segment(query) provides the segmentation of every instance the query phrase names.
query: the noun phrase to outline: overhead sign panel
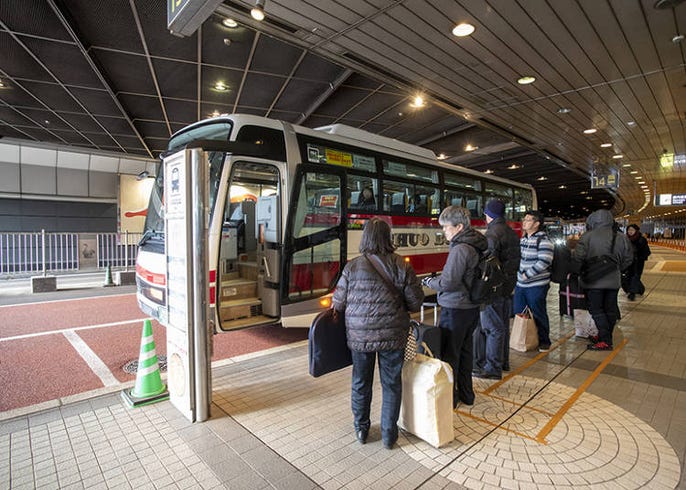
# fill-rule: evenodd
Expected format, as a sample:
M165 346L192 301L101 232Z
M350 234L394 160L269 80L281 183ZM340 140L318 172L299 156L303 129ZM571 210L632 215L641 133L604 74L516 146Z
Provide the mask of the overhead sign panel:
M678 194L658 194L656 198L656 205L661 206L682 206L686 205L686 193L682 193Z
M619 171L616 169L611 169L606 172L601 172L596 170L595 169L591 175L591 189L611 189L615 190L618 189L619 183Z
M191 36L200 26L216 9L218 5L222 3L222 0L167 0L167 21L169 31L173 34L181 36Z

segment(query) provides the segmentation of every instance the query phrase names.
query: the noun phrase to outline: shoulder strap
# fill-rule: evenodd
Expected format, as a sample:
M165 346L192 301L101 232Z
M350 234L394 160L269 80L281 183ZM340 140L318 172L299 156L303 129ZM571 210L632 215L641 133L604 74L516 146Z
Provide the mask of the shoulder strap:
M371 259L367 254L363 255L380 277L389 291L395 296L397 301L404 306L404 301L399 290L393 284L390 278L384 269L379 266L376 260L378 260L376 256L372 256Z

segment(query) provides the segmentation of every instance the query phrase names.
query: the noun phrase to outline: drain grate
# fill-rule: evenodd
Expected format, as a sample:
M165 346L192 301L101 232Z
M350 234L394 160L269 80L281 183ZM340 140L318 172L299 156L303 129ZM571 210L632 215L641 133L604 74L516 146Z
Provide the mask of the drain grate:
M122 368L125 372L129 374L133 374L137 373L138 365L138 360L132 360L124 364ZM167 357L164 355L157 355L160 372L165 372L167 369Z

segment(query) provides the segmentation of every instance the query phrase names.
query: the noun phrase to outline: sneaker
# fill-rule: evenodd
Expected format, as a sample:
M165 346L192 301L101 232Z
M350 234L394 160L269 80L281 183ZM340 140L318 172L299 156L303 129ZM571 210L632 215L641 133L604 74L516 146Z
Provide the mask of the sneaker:
M598 342L590 345L589 344L587 348L590 350L597 351L609 351L613 350L613 346L608 344L605 342Z
M597 336L589 336L588 339L592 344L595 344L599 342L599 337Z
M539 352L548 352L550 349L550 344L540 344L538 348Z
M473 376L479 378L483 379L500 380L502 379L502 376L497 374L492 373L488 373L484 371L480 371L478 374L472 373Z

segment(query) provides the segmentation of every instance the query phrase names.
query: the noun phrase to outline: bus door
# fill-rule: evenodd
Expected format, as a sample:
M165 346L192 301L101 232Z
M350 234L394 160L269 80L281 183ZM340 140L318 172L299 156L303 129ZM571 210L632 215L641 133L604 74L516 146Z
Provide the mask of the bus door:
M298 167L293 183L292 197L289 207L284 246L283 275L281 294L282 312L282 326L287 327L309 327L314 316L331 303L327 300L335 286L346 260L346 223L347 201L344 187L345 175L342 169L332 166L302 164Z
M285 170L285 164L248 161L239 157L229 157L226 164L230 165L226 197L223 212L217 271L217 314L220 330L224 331L258 325L278 322L280 315L279 285L280 281L282 221L281 204L282 191L279 178Z

